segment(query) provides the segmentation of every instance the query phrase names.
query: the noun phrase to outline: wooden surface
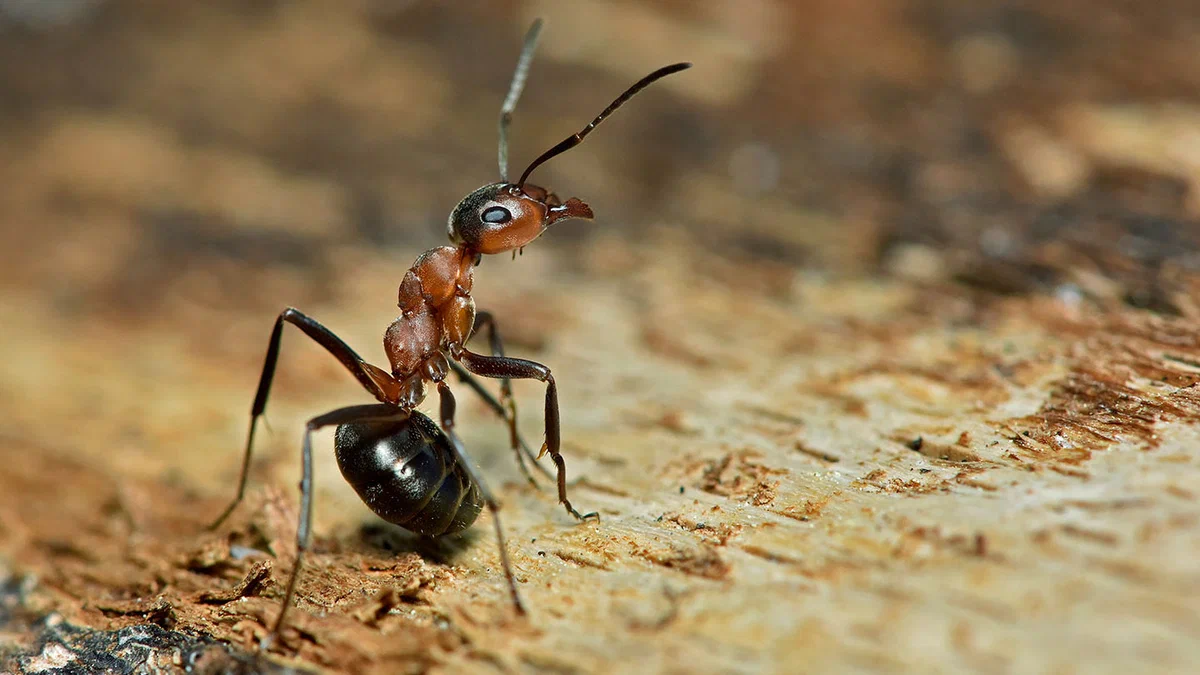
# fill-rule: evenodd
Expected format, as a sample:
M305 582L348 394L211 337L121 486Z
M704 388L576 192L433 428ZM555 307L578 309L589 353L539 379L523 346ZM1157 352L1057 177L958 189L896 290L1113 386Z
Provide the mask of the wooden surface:
M530 618L512 615L486 513L468 534L429 543L376 521L339 477L327 433L316 444L317 531L292 624L270 658L253 655L276 613L294 551L300 430L306 418L365 397L333 358L289 331L247 502L217 534L203 531L233 492L249 408L273 316L287 304L302 308L378 364L401 273L421 250L442 243L441 222L457 197L492 177L494 119L509 63L454 54L449 20L425 6L387 13L366 3L335 13L314 2L237 13L218 4L169 17L145 2L109 2L76 24L11 32L0 50L24 49L58 68L50 79L3 55L4 99L20 103L3 115L0 409L0 663L14 670L81 667L107 650L130 663L265 671L283 665L336 672L1029 672L1190 672L1200 655L1200 324L1195 149L1171 141L1200 131L1195 50L1183 49L1196 12L1183 2L1106 15L1085 4L944 6L760 3L744 14L653 5L620 10L586 2L550 17L546 45L515 127L519 158L556 141L635 75L668 60L694 59L696 77L630 104L622 118L546 170L546 182L593 205L598 221L556 228L517 259L489 258L476 273L477 304L495 312L513 353L549 364L559 384L572 501L603 519L582 525L519 477L501 423L460 387L461 433L504 505L504 525ZM536 3L516 9L465 8L458 30L512 55ZM602 36L624 29L659 39L604 58L570 48L589 25ZM521 425L531 442L541 439L541 386L517 384Z

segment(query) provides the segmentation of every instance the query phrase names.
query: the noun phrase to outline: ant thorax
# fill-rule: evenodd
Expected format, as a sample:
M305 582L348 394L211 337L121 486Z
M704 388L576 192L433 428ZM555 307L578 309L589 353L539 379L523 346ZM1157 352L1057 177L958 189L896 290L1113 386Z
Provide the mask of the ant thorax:
M386 330L384 344L395 378L401 381L401 405L408 408L418 405L424 397L424 381L441 382L448 371L447 356L456 356L471 333L475 317L475 305L470 293L472 287L475 256L462 248L445 246L432 249L421 255L407 272L399 287L398 305L402 313Z

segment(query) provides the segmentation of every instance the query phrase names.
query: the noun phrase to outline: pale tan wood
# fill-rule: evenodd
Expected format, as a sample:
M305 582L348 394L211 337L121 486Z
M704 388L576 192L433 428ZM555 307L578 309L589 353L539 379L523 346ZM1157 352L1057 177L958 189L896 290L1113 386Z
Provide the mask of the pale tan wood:
M424 626L450 647L410 646L447 672L542 669L576 672L795 672L809 670L1040 672L1184 672L1196 656L1199 462L1195 456L1199 334L1192 323L1123 310L1106 312L1049 298L978 301L901 282L796 278L790 297L765 301L702 273L704 255L672 249L657 261L610 243L630 269L607 280L558 280L553 295L537 288L554 264L549 251L530 251L519 263L481 268L480 300L514 330L545 335L546 348L529 353L551 365L560 384L573 500L602 514L602 523L577 525L555 505L551 492L535 493L516 474L501 425L479 404L464 404L463 434L503 499L510 548L532 616L527 623L511 618L485 516L464 543L395 556L365 543L358 528L372 518L337 474L327 437L318 450L317 554L301 585L299 625L316 637L300 654L336 668L359 662L383 672L393 666L379 646ZM277 610L278 584L266 596L216 607L195 603L201 588L220 589L220 576L182 579L177 567L218 541L198 530L231 491L255 371L256 343L231 363L178 340L167 322L135 333L157 346L132 352L111 328L80 326L56 334L55 320L37 305L12 303L2 320L25 334L51 336L2 366L9 412L5 464L69 454L96 473L91 486L64 486L86 512L116 499L133 525L114 525L147 551L165 551L165 596L181 622L245 644ZM291 547L301 420L360 396L335 362L289 333L250 500L231 525L237 532L259 527L274 551ZM387 298L385 265L360 265L336 300L309 309L368 356L387 315L354 298L364 289ZM146 575L128 562L152 554L101 545L88 569L105 581L56 580L88 594L74 599L49 591L49 605L85 622L105 624L96 607ZM41 513L59 532L34 532L6 517L7 554L37 570L39 537L73 540L76 521ZM381 587L409 588L420 600L374 622L361 621ZM539 436L541 391L518 384L524 434ZM270 316L236 318L237 340L269 331ZM47 372L86 373L69 397ZM518 304L535 299L541 308L524 326ZM230 585L250 564L231 562ZM164 389L162 381L189 383L187 390ZM47 414L67 422L40 426ZM132 425L141 438L120 440Z

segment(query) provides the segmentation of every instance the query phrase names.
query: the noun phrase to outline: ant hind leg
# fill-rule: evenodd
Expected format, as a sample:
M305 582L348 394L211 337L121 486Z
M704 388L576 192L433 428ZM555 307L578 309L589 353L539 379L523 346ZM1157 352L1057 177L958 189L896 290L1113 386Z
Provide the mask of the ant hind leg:
M327 328L294 308L287 308L277 317L270 338L262 372L252 407L250 421L236 496L208 529L214 530L220 527L240 503L245 493L257 423L265 411L280 351L284 323L291 323L324 348L342 363L368 392L382 402L394 401L399 387L387 373L366 362L343 341Z
M445 382L439 382L441 427L450 441L459 462L479 489L485 504L491 513L499 548L500 560L509 587L511 598L518 614L527 614L518 592L516 582L509 559L499 513L500 507L484 480L467 453L463 444L454 429L454 419L456 408L455 398Z
M325 427L350 423L376 420L405 419L409 414L406 410L387 404L368 404L340 408L309 420L305 426L302 444L302 475L300 483L301 499L296 538L296 558L288 580L282 606L271 631L271 638L279 636L294 597L296 586L302 567L304 555L311 541L311 526L313 510L312 465L311 437L313 432Z

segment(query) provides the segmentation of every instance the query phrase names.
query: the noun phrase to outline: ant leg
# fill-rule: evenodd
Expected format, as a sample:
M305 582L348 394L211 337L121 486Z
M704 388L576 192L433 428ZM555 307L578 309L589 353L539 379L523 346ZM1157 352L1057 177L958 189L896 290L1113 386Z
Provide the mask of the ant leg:
M516 404L509 378L501 378L501 396L499 401L507 413L502 415L508 423L510 434L510 443L521 469L531 484L537 488L537 484L525 464L525 456L548 478L550 473L540 465L520 436L517 427L517 415ZM487 329L489 345L493 356L505 356L503 344L494 315L487 311L481 311L476 314L475 334L482 328ZM469 386L479 390L468 382ZM461 372L460 377L465 379Z
M599 519L599 515L595 512L580 514L571 504L567 496L565 461L560 451L560 433L559 410L556 384L549 368L537 362L509 357L490 357L477 354L464 349L460 357L468 371L481 376L495 378L535 379L546 383L545 422L545 441L542 446L541 453L550 453L557 469L557 483L559 500L570 514L579 520Z
M349 423L375 420L404 419L410 413L393 405L377 404L343 407L311 419L306 423L302 445L302 475L300 483L301 500L296 540L297 551L293 569L288 581L282 606L271 632L271 636L277 636L284 624L285 617L292 602L304 555L311 539L312 503L312 465L311 436L313 432L324 427Z
M394 402L398 396L399 385L386 372L365 362L344 342L331 331L294 308L287 308L277 317L270 339L256 395L252 405L251 417L236 497L207 529L215 530L223 523L244 498L257 422L264 412L273 379L280 350L283 326L285 322L296 326L340 361L369 393L382 402Z
M500 337L497 324L493 314L487 311L478 311L476 316L473 335L483 328L487 330L489 346L493 356L503 357L505 354L502 341ZM512 446L515 450L517 446L517 426L515 402L512 391L511 381L508 377L500 378L500 386L501 392L500 401L507 409L509 413L508 419Z
M499 400L484 388L481 382L470 374L462 365L451 359L450 366L460 381L469 387L498 415L507 423L509 412ZM518 433L519 452L515 452L518 464L531 484L536 488L540 487L529 471L525 459L527 458L542 475L548 478L553 478L552 474L543 466L536 461L536 457L523 438Z
M526 610L521 602L516 583L509 560L499 514L500 507L467 453L461 440L454 430L454 418L456 407L456 401L449 387L443 382L438 382L438 388L440 399L440 415L442 428L451 441L458 460L478 487L486 505L491 513L499 546L500 559L509 587L511 597L518 614L525 614Z

